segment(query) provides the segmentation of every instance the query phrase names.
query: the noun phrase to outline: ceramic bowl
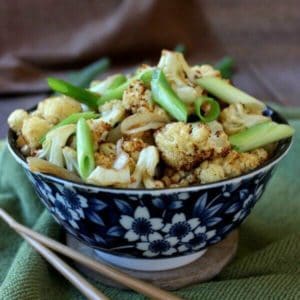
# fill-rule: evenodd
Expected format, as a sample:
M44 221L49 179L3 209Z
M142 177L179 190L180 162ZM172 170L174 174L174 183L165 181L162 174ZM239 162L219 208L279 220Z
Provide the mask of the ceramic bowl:
M158 189L122 189L103 187L85 184L80 184L49 175L32 173L28 168L22 155L15 146L15 134L10 130L7 137L10 150L15 158L24 168L38 196L51 213L57 222L68 232L79 240L96 249L97 255L111 263L123 267L142 270L161 270L175 268L191 262L201 256L210 245L217 243L223 239L243 222L255 204L262 195L276 165L287 153L291 144L291 138L280 141L278 145L274 156L263 165L256 169L241 176L213 183L180 188ZM287 123L280 115L271 109L267 109L266 113L279 123Z

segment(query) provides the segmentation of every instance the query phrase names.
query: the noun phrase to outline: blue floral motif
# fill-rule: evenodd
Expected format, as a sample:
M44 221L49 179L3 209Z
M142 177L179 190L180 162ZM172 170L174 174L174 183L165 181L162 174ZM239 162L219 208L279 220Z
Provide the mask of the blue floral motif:
M162 230L164 232L170 235L171 236L177 237L178 240L182 242L187 242L194 238L194 234L193 231L200 223L199 219L198 218L194 218L187 220L185 214L181 213L175 213L173 217L171 223L166 224Z
M207 230L207 226L198 226L194 231L193 233L194 235L192 239L187 243L185 243L178 247L178 251L181 252L185 252L189 250L195 250L193 251L199 250L205 248L208 243L214 238L215 238L216 233L216 229L211 230Z
M169 256L177 252L176 248L174 246L178 243L178 239L175 237L171 237L165 238L159 233L156 232L154 233L149 234L149 241L145 242L140 242L136 244L137 249L144 251L143 255L147 257L154 257L159 255L168 256Z
M128 215L121 215L120 219L120 223L127 231L124 237L129 241L136 241L139 239L146 239L148 235L152 234L155 230L159 230L163 227L162 218L151 218L148 209L144 206L139 206L135 209L133 217Z
M197 217L201 220L201 224L204 225L209 226L213 226L217 224L222 221L222 218L216 216L216 213L222 208L223 204L219 204L212 206L211 206L213 202L214 201L220 197L220 194L215 197L208 205L207 203L208 195L207 191L199 197L194 207L193 211L193 215Z

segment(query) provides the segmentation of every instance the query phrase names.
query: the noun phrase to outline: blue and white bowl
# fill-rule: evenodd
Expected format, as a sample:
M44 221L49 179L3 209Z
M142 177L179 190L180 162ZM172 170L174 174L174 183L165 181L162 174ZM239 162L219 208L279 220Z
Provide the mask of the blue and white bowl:
M101 187L64 180L51 175L33 173L29 170L24 158L15 145L15 134L10 130L8 134L8 143L11 152L18 162L22 164L39 197L58 223L69 233L85 244L96 249L99 256L113 264L124 267L142 270L161 270L175 268L191 262L201 256L209 246L223 240L231 231L239 226L249 214L252 208L262 195L276 165L287 153L291 145L292 138L284 139L279 143L274 156L259 168L241 176L213 183L180 188L158 189L124 189ZM280 123L288 123L277 113L269 109L267 113L276 121Z

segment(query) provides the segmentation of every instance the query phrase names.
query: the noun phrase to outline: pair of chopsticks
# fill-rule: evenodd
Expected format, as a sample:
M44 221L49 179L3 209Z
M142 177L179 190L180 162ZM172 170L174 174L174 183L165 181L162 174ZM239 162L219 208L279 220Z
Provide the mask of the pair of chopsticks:
M166 300L179 300L180 298L171 293L161 289L151 284L135 278L103 263L94 260L50 238L32 230L14 220L10 215L0 208L0 217L13 229L19 234L56 269L84 295L89 299L96 300L105 300L110 299L98 290L76 271L68 265L59 257L50 250L51 249L70 258L95 271L135 291L151 298L151 299Z

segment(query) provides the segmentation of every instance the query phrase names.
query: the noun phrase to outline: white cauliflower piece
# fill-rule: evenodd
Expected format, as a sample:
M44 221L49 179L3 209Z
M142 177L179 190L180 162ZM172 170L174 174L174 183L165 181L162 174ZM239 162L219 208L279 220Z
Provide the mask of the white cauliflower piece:
M201 95L203 91L200 86L197 85L193 82L194 78L194 73L186 62L182 53L163 50L158 66L164 73L166 76L168 81L180 99L189 105L192 105L197 97Z
M166 164L178 170L180 169L189 170L202 161L219 155L223 155L227 153L230 145L226 135L223 131L221 125L217 123L210 124L177 122L175 123L170 123L158 130L155 134L155 142L161 153L162 157Z
M121 101L119 100L114 100L107 102L99 107L99 111L101 114L101 120L113 127L124 119L125 115L125 109Z
M77 151L70 147L67 146L62 149L62 151L66 167L67 170L74 173L79 174L78 169Z
M230 104L227 108L223 109L220 115L220 120L223 126L226 133L230 135L241 131L245 129L260 123L271 121L269 117L264 116L260 113L254 114L256 113L249 113L243 104L239 103L234 104Z
M129 184L131 179L130 176L130 170L128 165L124 168L120 170L118 170L110 168L105 168L101 166L97 166L92 172L87 179L87 183L89 183L101 186L117 186Z
M16 132L20 132L22 128L24 120L28 118L29 116L29 115L25 110L21 109L18 109L14 111L9 115L8 120L9 127Z
M76 113L81 112L82 110L81 104L75 100L69 97L65 96L54 96L56 97L51 97L44 100L44 101L40 102L36 111L34 114L38 116L40 116L48 121L53 124L56 124L70 115Z
M49 162L61 167L64 167L65 164L63 152L63 148L65 147L70 136L74 134L76 130L76 124L70 124L63 126L59 127L52 130L47 134L45 140L43 144L43 148L38 152L38 157L41 158L47 159Z
M21 133L29 147L34 150L40 146L40 141L41 137L45 134L51 129L52 125L48 122L45 120L39 117L35 116L31 116L31 117L25 119L23 122Z
M106 140L108 134L110 129L111 129L111 125L107 123L101 118L97 119L89 120L87 122L91 130L92 135L94 143L95 149L97 149L100 144L104 141Z
M227 156L223 158L217 158L210 161L206 161L202 163L199 167L195 169L195 173L199 180L203 183L213 182L221 180L227 178L235 177L248 172L258 167L267 160L268 154L262 147L257 149L249 152L240 153L233 150L229 152Z
M141 151L137 162L135 170L131 178L132 182L133 183L128 186L131 187L139 187L142 181L146 188L152 187L156 187L156 184L152 177L154 177L156 168L159 162L159 153L156 147L154 146L148 146Z

